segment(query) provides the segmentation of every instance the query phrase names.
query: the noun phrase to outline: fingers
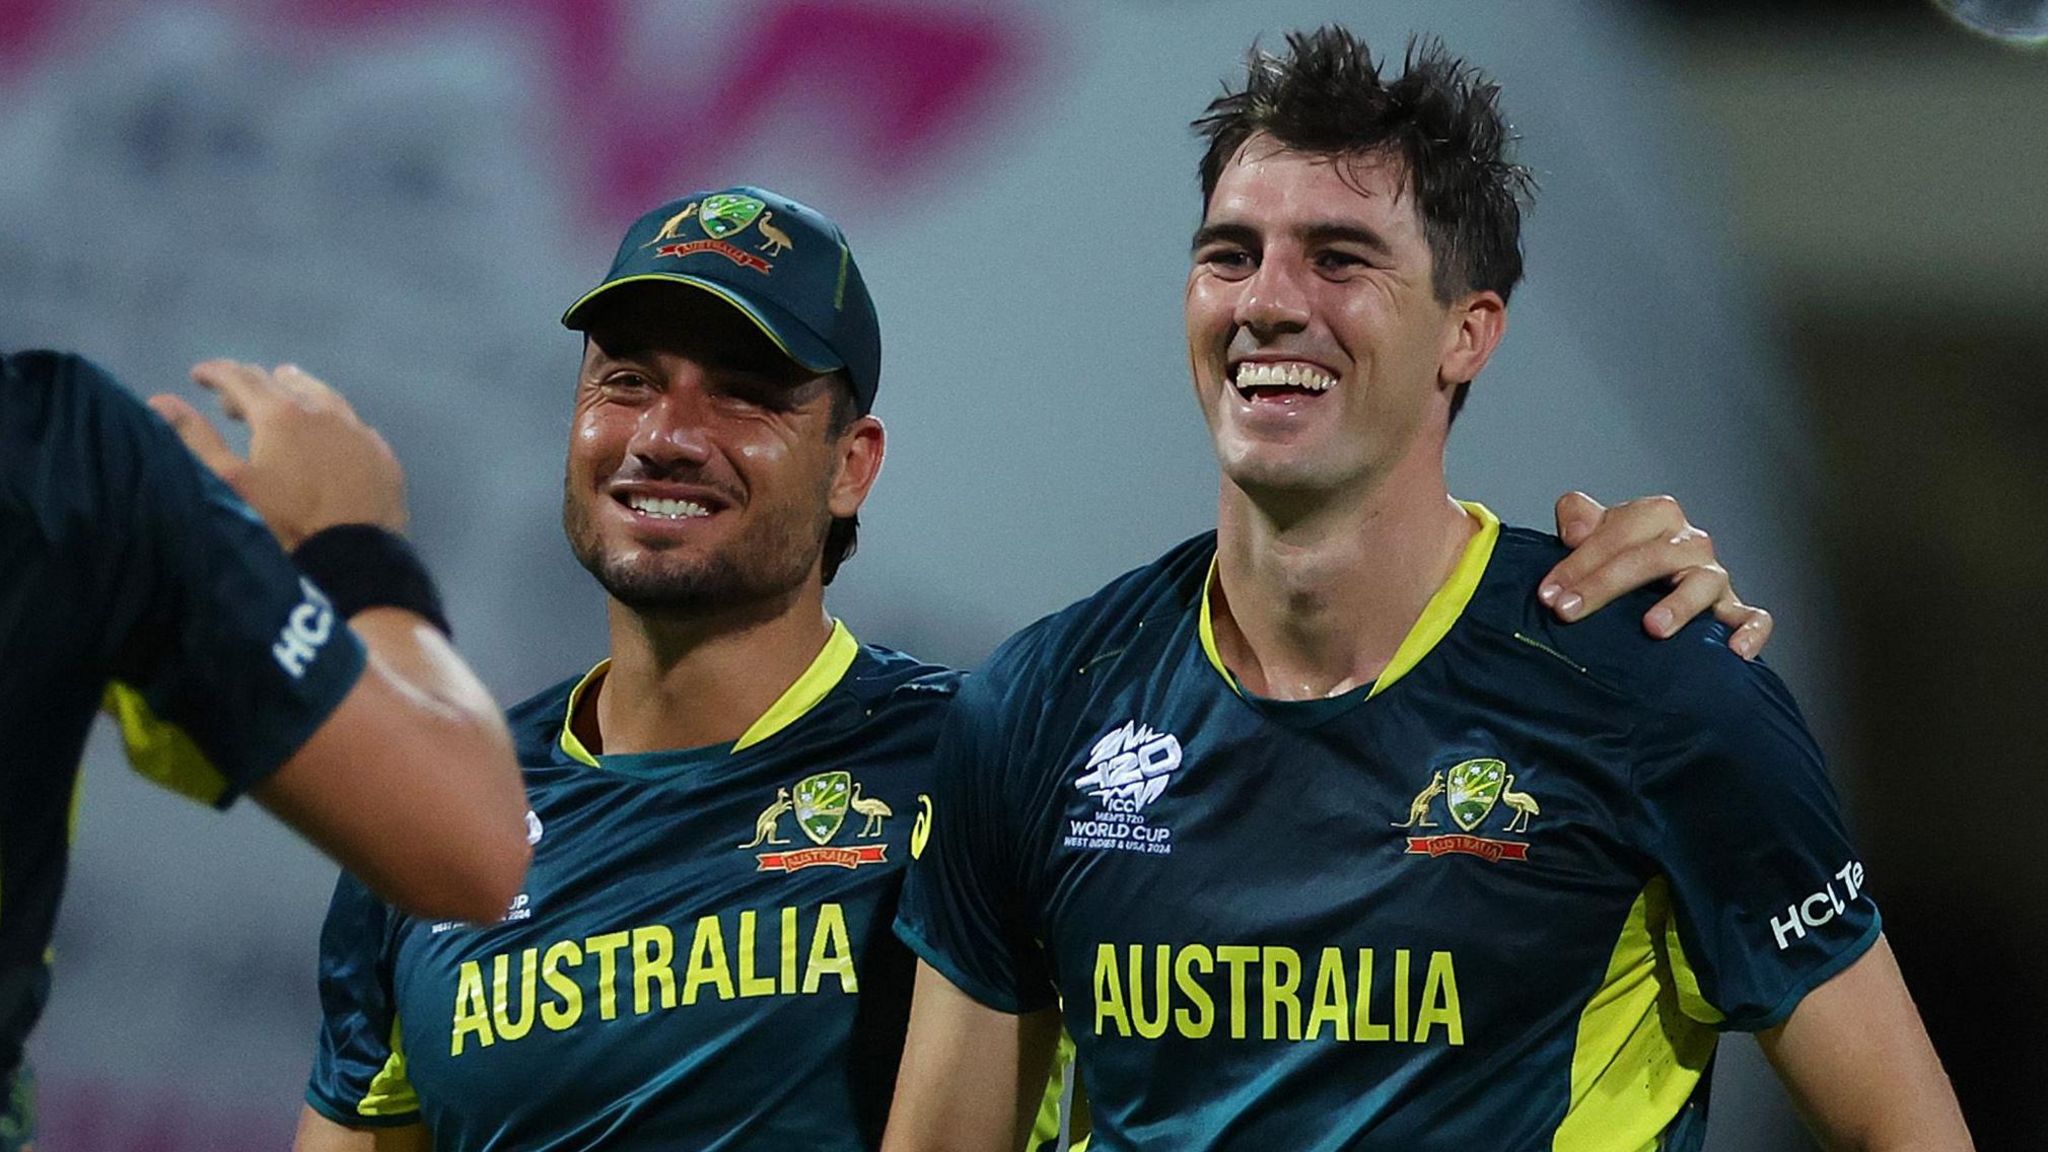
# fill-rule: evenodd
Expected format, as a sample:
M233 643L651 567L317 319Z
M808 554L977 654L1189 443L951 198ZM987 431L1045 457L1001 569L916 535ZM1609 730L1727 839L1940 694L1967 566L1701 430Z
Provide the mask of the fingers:
M1539 582L1539 598L1566 620L1576 620L1626 592L1715 559L1708 534L1688 524L1678 503L1669 497L1650 497L1601 510L1583 540ZM1583 522L1585 511L1600 508L1590 497L1569 494L1558 502L1560 525Z
M276 403L284 396L282 390L271 374L254 365L226 359L214 359L194 366L190 374L194 382L214 393L220 400L227 416L238 421L248 421L252 414Z
M1576 548L1591 534L1607 511L1606 507L1583 491L1573 491L1562 495L1556 503L1555 514L1558 536L1567 547Z
M1754 660L1769 642L1774 628L1774 618L1768 610L1744 604L1734 596L1732 592L1715 605L1715 618L1732 629L1728 646L1746 660Z
M1736 603L1728 573L1718 564L1708 563L1687 570L1678 576L1672 591L1642 616L1645 631L1660 639L1669 637L1694 618L1725 600Z
M147 405L169 424L189 450L209 469L232 485L245 465L212 423L187 401L175 395L162 394L149 398Z

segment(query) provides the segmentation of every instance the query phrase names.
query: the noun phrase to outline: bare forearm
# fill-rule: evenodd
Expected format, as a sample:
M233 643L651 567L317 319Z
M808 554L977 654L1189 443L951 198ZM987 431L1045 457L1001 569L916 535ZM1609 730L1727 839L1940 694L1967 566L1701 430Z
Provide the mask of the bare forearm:
M257 799L392 902L420 915L487 922L497 920L518 890L528 858L524 820L526 802L509 735L488 693L438 632L410 612L380 607L359 613L350 622L371 653L363 679L296 756L254 793Z

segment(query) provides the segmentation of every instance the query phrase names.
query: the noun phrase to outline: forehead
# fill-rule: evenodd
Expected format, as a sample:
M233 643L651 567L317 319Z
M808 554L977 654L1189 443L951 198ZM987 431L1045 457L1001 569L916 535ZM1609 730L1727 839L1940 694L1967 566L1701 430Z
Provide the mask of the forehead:
M1227 222L1265 230L1324 223L1354 222L1371 226L1376 231L1420 235L1421 226L1406 164L1399 156L1385 151L1337 154L1294 150L1261 133L1248 139L1222 169L1206 209L1204 224Z

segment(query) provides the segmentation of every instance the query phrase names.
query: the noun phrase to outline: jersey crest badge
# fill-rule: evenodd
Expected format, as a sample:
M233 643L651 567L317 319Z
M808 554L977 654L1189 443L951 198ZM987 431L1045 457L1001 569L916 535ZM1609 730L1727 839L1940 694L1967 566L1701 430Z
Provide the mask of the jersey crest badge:
M737 846L743 850L793 843L780 832L782 817L793 814L797 828L815 847L757 853L758 871L794 872L812 866L829 865L850 869L886 861L886 843L834 844L846 827L849 810L863 819L860 828L845 840L879 839L894 812L885 801L862 795L862 785L845 769L812 774L790 787L777 788L775 800L757 816L754 838Z
M1530 845L1525 841L1512 841L1476 835L1497 807L1506 807L1512 813L1497 833L1527 832L1531 818L1541 815L1541 807L1532 795L1515 789L1516 777L1500 759L1478 758L1461 761L1446 770L1436 770L1427 785L1410 801L1406 819L1392 823L1392 827L1415 830L1441 826L1431 817L1437 798L1443 798L1445 812L1462 833L1408 836L1406 852L1436 857L1451 853L1474 855L1492 862L1527 859Z

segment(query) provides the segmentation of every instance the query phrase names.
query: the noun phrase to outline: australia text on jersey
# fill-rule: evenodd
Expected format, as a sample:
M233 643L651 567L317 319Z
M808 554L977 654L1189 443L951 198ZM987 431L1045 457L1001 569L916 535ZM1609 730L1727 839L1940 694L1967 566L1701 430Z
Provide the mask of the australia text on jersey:
M1170 1032L1182 1038L1312 1042L1327 1037L1333 1041L1464 1045L1465 1027L1453 953L1439 950L1423 956L1409 949L1323 947L1312 955L1288 946L1237 944L1120 944L1099 943L1093 973L1093 1030L1096 1035L1159 1039Z
M813 908L786 906L765 912L751 909L701 916L693 926L680 978L676 969L677 933L664 924L641 925L467 960L459 967L452 1011L451 1056L525 1038L537 1024L551 1033L566 1031L592 1019L610 1022L629 1007L635 1017L692 1006L703 1000L727 1001L760 997L859 993L856 965L844 908L828 901Z

